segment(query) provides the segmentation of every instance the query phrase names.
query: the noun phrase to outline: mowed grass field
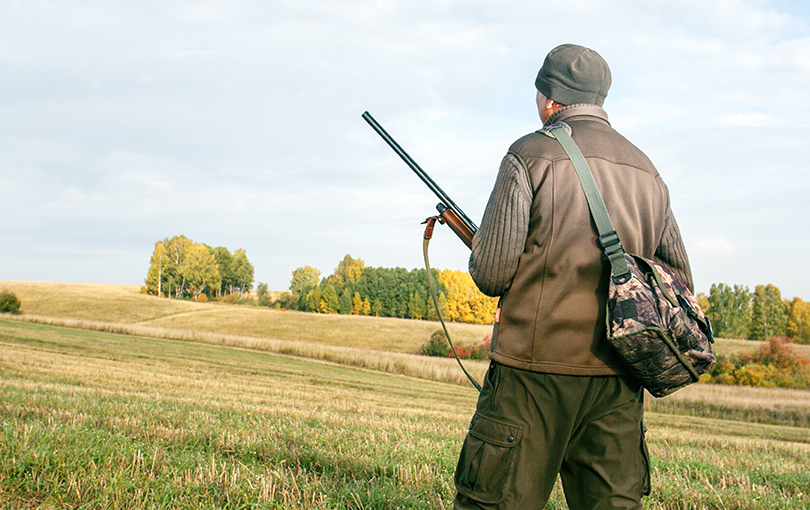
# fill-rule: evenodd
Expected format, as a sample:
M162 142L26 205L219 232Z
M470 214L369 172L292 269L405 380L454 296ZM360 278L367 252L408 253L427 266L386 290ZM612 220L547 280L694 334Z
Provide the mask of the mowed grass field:
M0 317L0 508L448 508L452 506L452 472L475 402L475 394L449 360L412 356L400 343L420 344L439 325L417 321L318 315L159 299L139 294L137 287L125 286L0 282L21 297L26 318ZM645 508L810 508L810 395L809 391L693 385L665 399L648 399L646 420L653 467L653 495L645 500ZM271 337L254 323L235 333L226 329L206 330L205 321L149 325L149 321L189 320L211 313L247 319L255 317L279 338ZM287 320L308 333L286 337L275 323ZM489 327L458 328L478 342ZM752 342L718 342L718 349L741 350ZM566 508L558 485L548 508ZM399 351L385 351L386 334L396 337ZM480 378L486 365L473 364L473 372ZM342 346L340 338L353 338L353 347ZM48 320L76 327L43 324ZM326 341L318 336L331 329Z
M437 322L390 318L316 314L293 311L278 311L262 307L213 303L201 303L160 298L140 293L140 287L133 285L0 281L0 288L14 292L22 302L22 313L36 319L47 319L52 322L91 329L113 330L123 333L201 340L208 342L236 342L235 338L254 338L287 342L287 346L299 343L409 354L414 352L441 325ZM450 334L457 344L472 345L480 342L491 333L491 326L448 323ZM762 344L745 340L717 339L714 351L723 355L755 350ZM797 353L810 359L810 345L793 345Z
M16 294L22 303L20 320L157 338L187 340L276 352L436 380L470 384L452 359L442 359L430 364L424 364L424 357L413 354L440 326L439 322L416 321L405 319L316 314L293 311L278 311L263 307L194 302L167 299L141 294L138 286L91 284L0 281L0 289L8 289ZM468 345L480 343L491 331L491 326L449 323L448 328L455 343ZM487 362L466 361L465 366L480 381L486 370Z
M452 473L476 396L472 388L241 348L106 333L0 319L0 508L450 508L453 494ZM653 495L645 500L645 508L810 508L810 436L807 428L678 415L676 405L665 413L649 412L646 419L653 467ZM787 399L810 414L810 392L781 391L764 396ZM566 508L558 486L549 508Z
M438 322L416 321L405 319L315 314L292 311L278 311L263 307L209 303L201 303L161 298L140 293L140 286L126 285L0 281L0 288L14 292L21 301L23 313L53 318L112 323L131 326L134 332L138 327L182 330L241 336L306 342L347 347L370 348L392 352L412 353L440 326ZM491 331L491 326L453 323L448 325L452 336L464 344L480 343Z

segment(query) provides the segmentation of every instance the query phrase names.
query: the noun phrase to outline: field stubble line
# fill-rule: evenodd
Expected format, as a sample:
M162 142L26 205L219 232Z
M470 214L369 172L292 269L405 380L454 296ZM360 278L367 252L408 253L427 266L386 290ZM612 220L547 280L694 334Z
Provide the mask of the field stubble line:
M473 402L472 392L449 387L441 390L459 396L442 401L428 400L412 381L367 373L368 381L360 386L349 380L362 374L352 373L344 379L330 363L300 363L289 356L249 355L259 339L234 337L251 345L221 341L180 344L133 338L131 342L93 338L105 335L56 330L29 320L14 347L0 349L0 366L6 366L6 387L19 388L0 406L11 420L6 466L9 473L22 463L47 466L37 472L35 491L24 492L19 484L7 499L0 496L0 508L15 498L46 493L67 507L99 505L144 508L145 495L132 490L130 479L180 506L244 508L247 502L272 502L278 508L436 508L452 500L452 470ZM650 412L648 438L653 460L653 494L645 504L650 509L750 508L754 510L810 507L807 491L808 444L801 439L802 429ZM728 405L738 405L745 395L761 395L758 407L810 393L790 390L694 385L677 393L678 399L704 401L722 395ZM91 475L72 459L84 458L88 450L101 460ZM202 348L205 343L237 347L238 360L223 359L219 349ZM124 325L98 323L96 329L111 333L122 333ZM558 485L550 509L566 508ZM59 357L41 348L43 344L67 346ZM420 363L445 362L456 371L453 361L411 356ZM389 384L403 387L393 398L380 391ZM263 370L267 365L293 365L290 370ZM63 448L76 438L82 439L66 454ZM40 507L41 501L17 499L23 504ZM102 492L90 480L103 480ZM163 339L165 328L152 328ZM19 483L32 479L16 474ZM67 325L53 320L42 324ZM94 357L93 348L104 348Z
M7 317L12 320L160 339L197 342L213 345L230 346L324 361L366 369L467 386L468 382L452 358L438 358L366 348L333 345L300 340L277 339L228 334L192 329L171 328L65 318L57 318L31 314ZM804 427L810 426L810 391L781 388L756 388L697 383L663 399L654 399L648 395L647 406L649 412L709 417ZM482 381L488 362L467 360L464 364L477 380Z
M411 354L350 347L344 347L300 341L231 335L202 331L73 319L56 318L27 314L16 316L8 316L11 320L143 337L186 341L245 348L261 351L277 353L325 361L425 379L464 385L470 383L460 370L453 358L437 358ZM482 381L489 362L468 360L463 363L468 370L477 380Z

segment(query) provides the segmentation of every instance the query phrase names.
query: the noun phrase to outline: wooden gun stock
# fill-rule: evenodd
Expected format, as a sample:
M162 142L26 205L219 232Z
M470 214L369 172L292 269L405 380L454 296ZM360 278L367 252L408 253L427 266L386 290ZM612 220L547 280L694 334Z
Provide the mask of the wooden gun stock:
M437 209L446 223L461 240L465 243L468 248L472 249L472 240L474 233L461 219L453 210L446 207L441 203L437 205Z

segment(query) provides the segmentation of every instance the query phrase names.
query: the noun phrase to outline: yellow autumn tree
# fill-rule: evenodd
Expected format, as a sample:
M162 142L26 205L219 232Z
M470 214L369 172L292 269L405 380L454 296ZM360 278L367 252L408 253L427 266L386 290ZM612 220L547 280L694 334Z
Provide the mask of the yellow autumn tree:
M794 298L788 305L787 331L787 335L792 338L798 343L810 343L810 302L805 302L799 298Z
M215 258L203 244L192 244L186 253L182 263L178 266L178 271L183 278L187 286L189 292L196 300L200 300L200 295L208 289L219 289L221 282L221 277L219 273Z
M339 286L349 282L355 283L359 282L366 264L359 258L355 259L350 256L350 254L347 254L337 267L333 273L329 278L329 282Z
M168 273L170 260L164 242L159 241L155 243L155 249L151 258L150 266L145 281L148 293L162 298L166 289L162 288L166 279L165 275Z
M480 292L474 283L469 273L462 271L445 269L439 273L439 281L445 286L447 306L449 319L453 321L478 324L489 324L494 322L498 299L489 297Z
M351 315L361 315L363 310L363 302L359 293L360 292L355 292L352 301L352 306Z

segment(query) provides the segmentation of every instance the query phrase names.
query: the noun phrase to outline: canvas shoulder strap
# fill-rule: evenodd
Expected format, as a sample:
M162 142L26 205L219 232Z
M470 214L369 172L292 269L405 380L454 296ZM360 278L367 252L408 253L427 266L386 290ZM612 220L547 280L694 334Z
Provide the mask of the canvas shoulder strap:
M610 262L613 281L617 284L626 283L630 278L630 272L625 259L625 250L613 225L602 197L587 162L570 134L570 127L563 123L557 123L544 127L540 132L556 139L569 157L574 167L587 200L590 212L598 231L598 239L603 251Z

